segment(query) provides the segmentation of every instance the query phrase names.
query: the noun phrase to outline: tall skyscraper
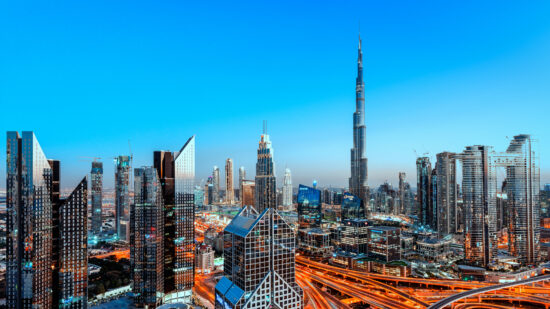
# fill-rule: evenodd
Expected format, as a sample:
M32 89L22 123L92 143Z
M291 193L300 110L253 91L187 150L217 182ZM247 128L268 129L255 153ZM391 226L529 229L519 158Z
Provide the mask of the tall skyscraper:
M430 161L428 157L420 157L416 159L417 175L417 215L422 225L429 225L433 228L430 223L431 223L433 218L432 214L431 191L431 179L432 169Z
M33 132L25 130L20 137L19 132L9 131L7 135L7 211L6 304L8 308L56 308L64 306L74 308L87 308L87 179L83 179L66 199L60 199L60 163L56 160L47 160Z
M343 196L341 207L341 221L347 220L362 219L366 219L367 217L366 210L366 206L363 200L352 194L346 192Z
M292 200L292 182L291 173L290 169L286 168L285 171L283 182L282 204L282 206L286 209L287 209L293 205Z
M192 294L192 288L194 284L195 266L194 225L195 211L194 198L195 176L195 136L191 136L181 149L174 157L175 177L175 224L176 232L175 237L176 255L174 272L175 276L176 293L172 293L171 298L165 302L189 302Z
M242 165L239 169L239 200L242 202L241 198L242 194L242 189L243 191L242 185L243 187L243 182L246 178L246 171L244 167Z
M163 241L164 252L163 256L164 260L163 271L164 282L163 286L165 295L175 291L175 266L176 252L175 241L176 237L175 216L175 192L174 159L174 153L167 151L155 151L153 155L154 157L154 167L157 172L162 192L164 221L164 232Z
M258 212L261 213L267 208L277 208L276 188L275 167L273 157L273 148L269 136L265 131L261 136L257 153L256 173L255 182L255 207Z
M154 308L162 304L164 295L164 230L164 208L162 187L155 168L151 167L143 167L134 169L134 200L131 211L131 233L132 237L131 256L131 267L133 283L134 304L139 307Z
M241 182L241 186L242 186L240 195L241 207L244 206L255 206L255 180L244 180Z
M458 214L457 199L458 198L456 172L456 161L454 153L446 152L438 153L436 166L437 174L437 193L435 194L437 206L437 230L440 236L457 233L458 224L457 223Z
M91 193L92 215L92 224L91 228L94 235L100 235L101 231L102 223L102 190L103 170L103 166L102 162L97 162L92 162L91 175Z
M353 115L353 147L351 150L351 176L349 180L349 191L360 198L364 201L368 201L368 176L366 150L366 136L365 113L364 83L363 78L363 69L361 45L361 40L359 36L358 61L358 69L356 81L356 110Z
M54 269L54 277L59 280L53 283L52 287L53 293L59 308L87 308L88 282L88 266L87 237L88 233L87 226L88 200L87 196L88 184L85 176L68 197L60 200L59 215L59 244L53 246L59 248L59 259L57 265L59 269Z
M130 157L121 155L115 158L115 201L116 215L115 222L118 239L128 241L129 223L129 210L130 204L129 187L131 164Z
M233 162L231 158L226 159L225 172L225 180L226 190L225 199L226 203L231 204L234 202L234 195L233 174Z
M7 133L7 167L6 171L7 205L7 210L6 301L7 308L34 308L39 307L52 308L52 294L50 290L52 286L52 205L50 196L52 171L47 159L33 132L24 130L21 137L18 132L11 131Z
M456 155L462 162L462 177L464 216L464 224L465 260L472 264L484 267L488 265L496 258L497 250L496 209L496 170L493 161L494 152L491 146L467 146L463 153Z
M536 151L535 142L530 135L521 134L514 137L505 153L497 160L497 164L506 161L506 186L507 204L510 216L509 221L510 226L509 233L509 248L511 254L518 257L519 261L523 264L535 263L539 261L540 233L540 201L539 197L540 191L540 172L538 154Z
M213 170L213 175L212 173L213 181L212 179L213 187L213 199L214 203L219 203L220 201L220 172L218 167L214 165Z

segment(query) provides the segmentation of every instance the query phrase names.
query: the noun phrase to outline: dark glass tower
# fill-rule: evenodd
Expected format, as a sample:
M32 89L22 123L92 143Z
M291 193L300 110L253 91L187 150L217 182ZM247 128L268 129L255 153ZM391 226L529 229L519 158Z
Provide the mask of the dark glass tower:
M152 167L143 167L134 170L134 201L131 211L131 234L133 246L131 252L133 283L134 304L138 307L154 308L162 304L164 293L164 274L163 270L164 264L164 230L164 209L161 184L158 178L156 169Z
M440 236L456 233L458 228L457 220L458 216L457 198L458 198L456 174L456 159L454 153L446 152L437 154L436 166L437 174L437 191L436 195L437 211L437 229Z
M364 83L363 78L363 70L361 44L361 40L359 36L358 61L358 69L356 81L356 110L353 115L353 147L351 150L351 176L349 180L349 191L360 198L364 201L368 201L368 176L366 150L366 136L365 113Z
M174 211L175 205L175 192L174 169L174 157L172 152L166 151L154 151L154 166L157 171L161 186L164 205L164 291L165 293L169 293L175 291L175 277L174 273L175 263L175 217Z
M7 166L6 170L7 204L7 215L6 298L6 304L8 308L32 308L39 307L48 308L52 307L52 243L52 218L51 187L52 169L33 132L29 131L23 131L21 137L18 132L10 131L7 134Z
M131 160L129 156L118 156L115 160L115 190L116 226L116 232L119 239L127 241L128 240L129 214L130 199L129 194L129 181L131 165Z
M97 236L101 233L102 219L102 190L103 170L103 166L102 162L96 162L92 162L91 175L91 192L92 214L92 224L91 228L93 234Z
M431 179L432 169L430 161L428 157L420 157L416 159L417 177L417 214L419 221L422 225L427 225L431 226L432 224L433 213L432 208L431 189Z

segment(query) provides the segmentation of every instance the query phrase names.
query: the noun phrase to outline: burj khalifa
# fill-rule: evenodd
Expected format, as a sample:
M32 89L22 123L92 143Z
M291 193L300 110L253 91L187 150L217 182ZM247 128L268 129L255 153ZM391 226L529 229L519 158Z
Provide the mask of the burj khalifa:
M368 184L367 186L368 175L366 151L366 136L365 113L364 85L363 78L363 70L361 44L361 39L359 36L358 59L358 69L356 81L356 110L353 115L353 147L351 150L351 176L349 179L349 192L360 198L366 203L368 202Z

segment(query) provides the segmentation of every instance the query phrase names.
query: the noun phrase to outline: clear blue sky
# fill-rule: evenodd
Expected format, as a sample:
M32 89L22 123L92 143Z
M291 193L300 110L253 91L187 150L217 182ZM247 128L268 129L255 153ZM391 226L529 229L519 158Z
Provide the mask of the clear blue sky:
M519 133L533 133L539 140L543 184L550 180L550 1L335 1L331 2L261 1L92 1L4 1L0 6L0 130L34 130L47 156L62 160L62 187L73 187L91 168L80 156L99 156L105 163L105 187L113 187L113 156L129 153L127 140L131 140L136 166L152 165L152 151L158 149L178 150L193 133L197 136L197 179L206 179L213 165L223 167L226 157L232 157L236 169L243 164L252 178L262 120L268 120L279 176L287 165L292 170L295 185L317 179L320 185L346 185L349 174L349 152L352 142L352 115L354 107L358 25L360 20L364 51L366 94L367 149L371 187L387 179L395 184L398 171L406 171L414 184L415 152L461 151L466 145L487 144L504 151L510 137ZM5 164L0 165L0 188L5 187ZM0 158L5 162L5 138L0 144Z

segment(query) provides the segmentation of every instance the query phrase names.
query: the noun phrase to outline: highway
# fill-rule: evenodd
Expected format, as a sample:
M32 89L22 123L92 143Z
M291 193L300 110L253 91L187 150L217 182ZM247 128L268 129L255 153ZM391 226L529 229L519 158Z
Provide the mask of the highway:
M488 292L499 290L506 288L511 287L533 283L543 281L550 280L550 275L544 275L523 280L515 282L489 286L471 290L460 293L449 297L435 303L429 306L428 309L441 309L459 300ZM550 300L548 305L550 306Z

